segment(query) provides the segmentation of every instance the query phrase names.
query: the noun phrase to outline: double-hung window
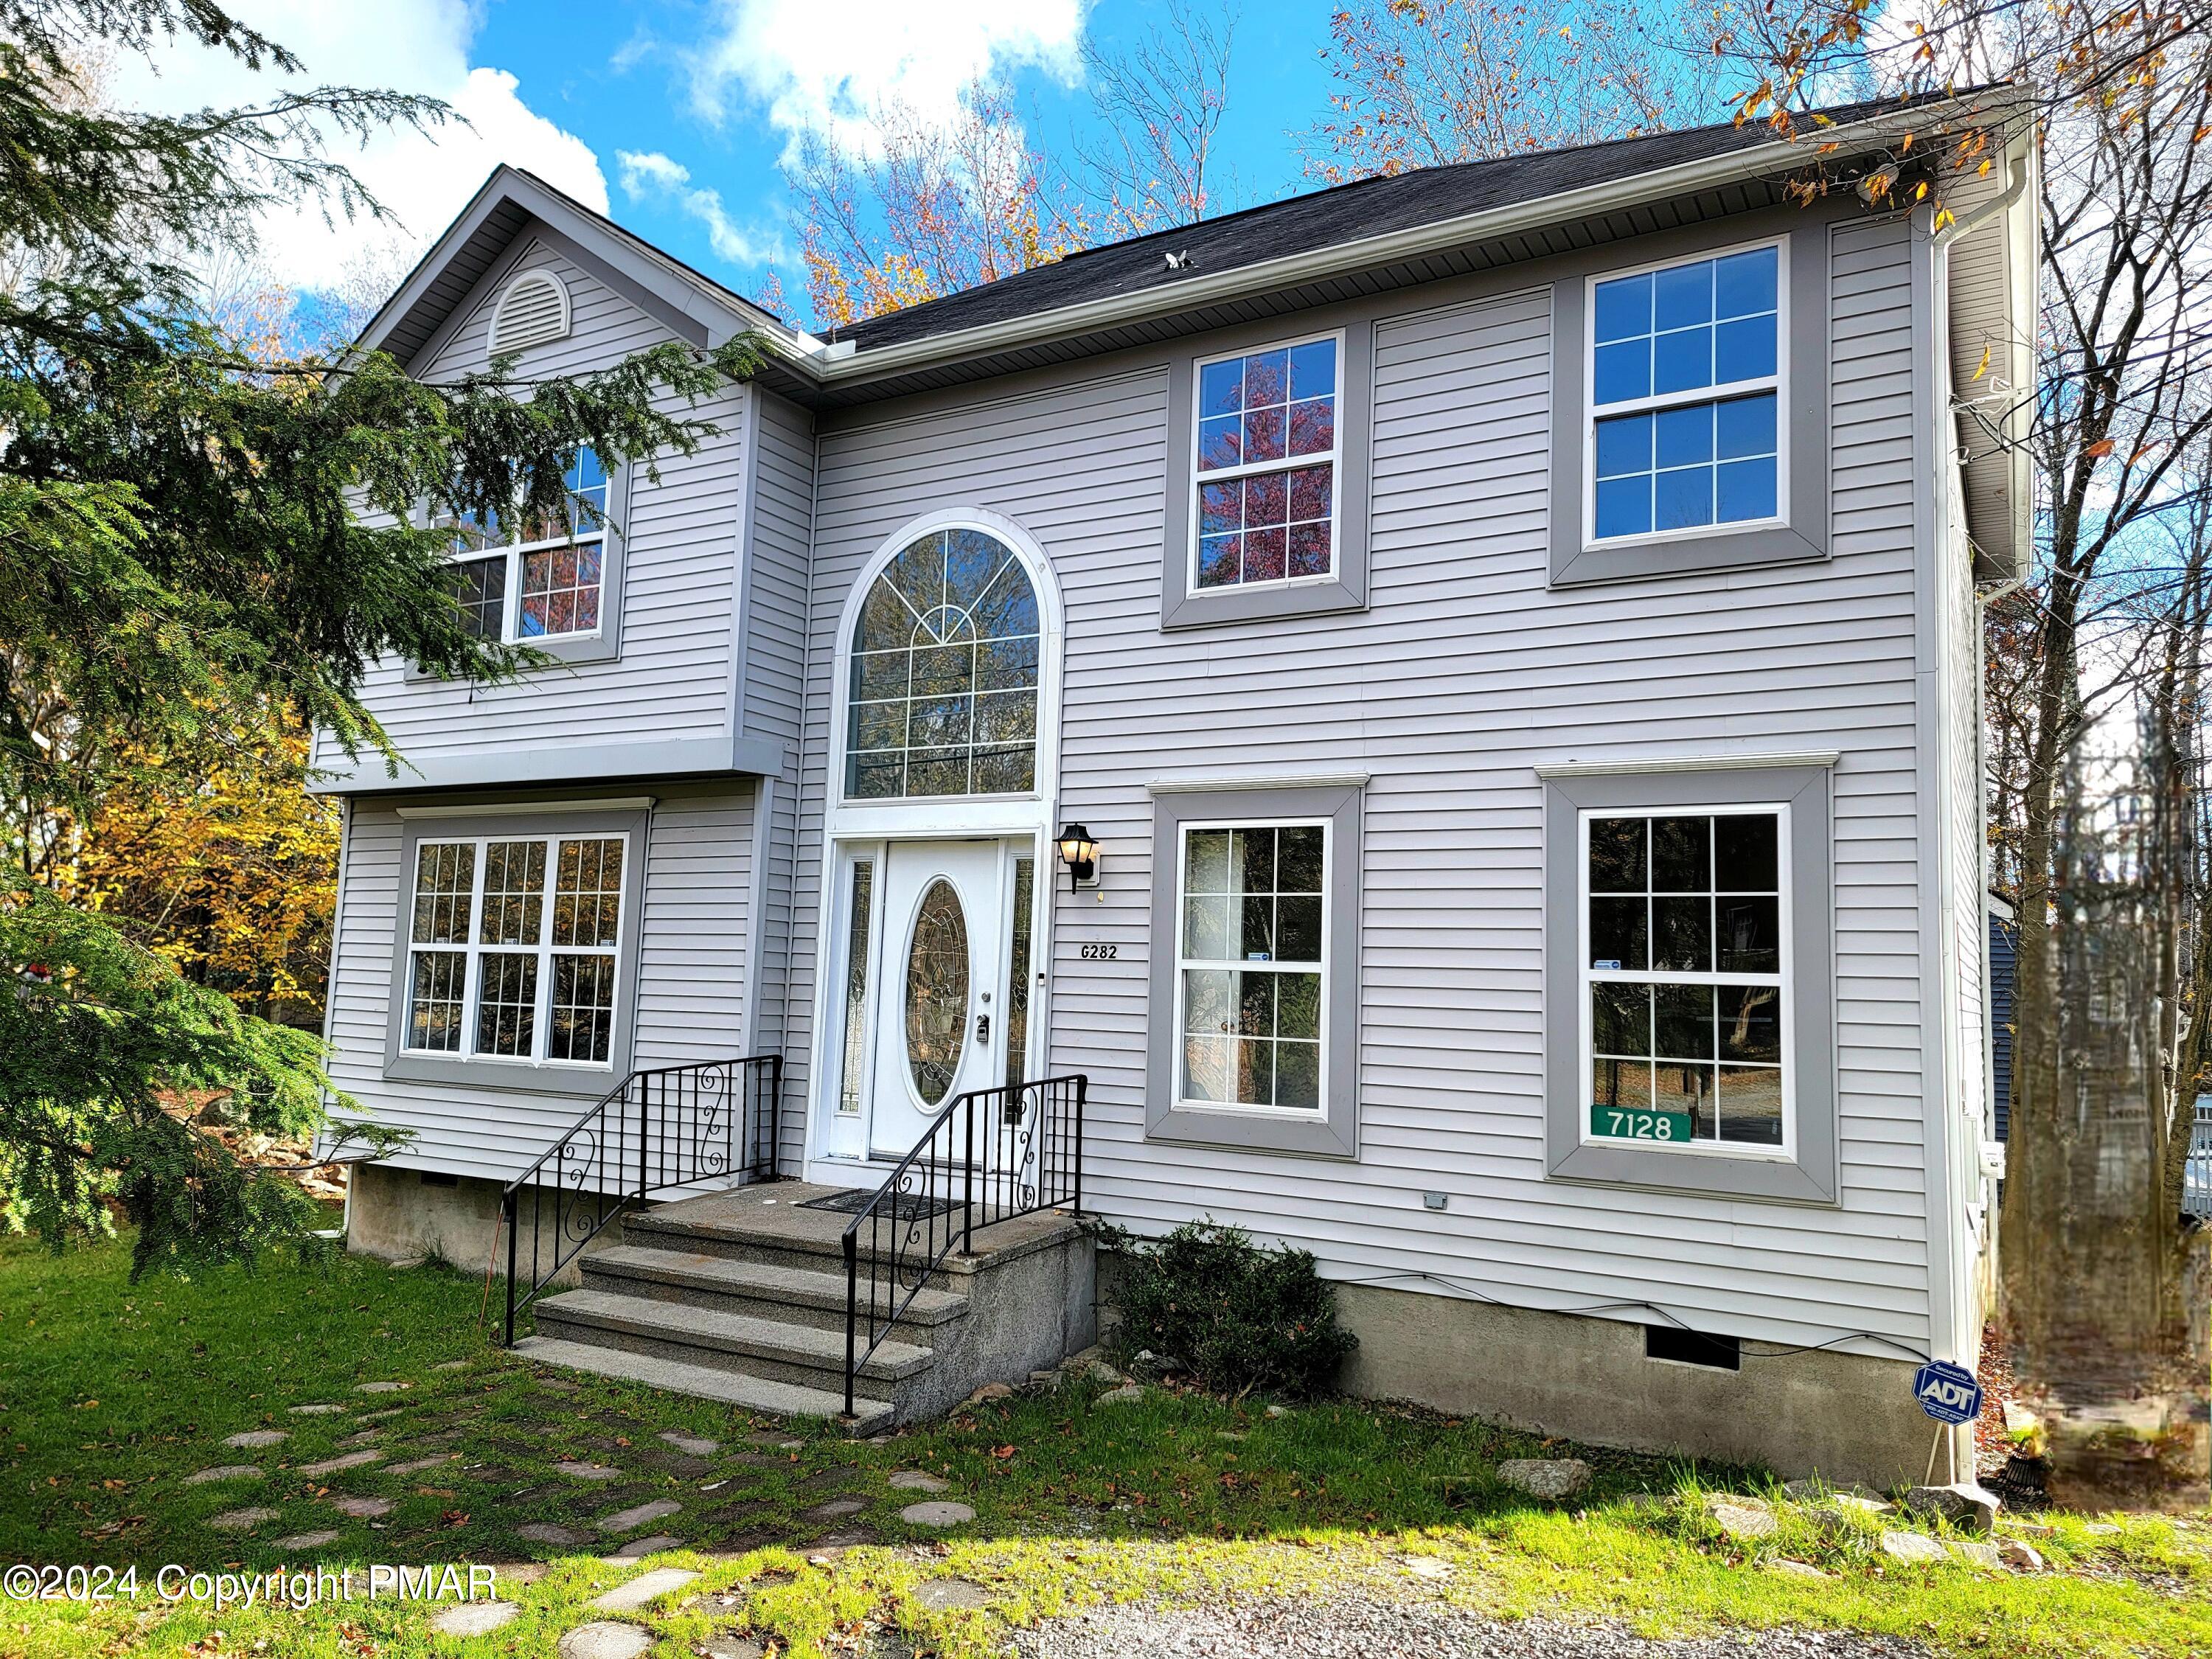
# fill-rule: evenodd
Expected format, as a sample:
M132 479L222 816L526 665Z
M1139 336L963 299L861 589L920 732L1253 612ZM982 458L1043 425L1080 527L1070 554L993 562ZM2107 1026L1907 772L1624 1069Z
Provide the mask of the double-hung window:
M1781 524L1787 517L1784 341L1788 338L1784 246L1779 242L1589 282L1587 510L1589 544L1713 533L1716 530Z
M1178 981L1179 1102L1188 1106L1316 1113L1322 1101L1328 969L1328 823L1185 823L1181 833Z
M1588 1085L1588 1141L1788 1153L1791 1147L1788 915L1788 806L1733 806L1689 810L1587 811L1581 814L1581 1061Z
M424 839L416 844L404 978L406 1007L399 1048L405 1054L572 1066L608 1066L613 1048L629 843L625 834L567 836Z
M450 519L458 597L471 633L479 638L523 643L595 634L602 628L610 482L607 472L592 450L580 448L563 480L569 497L568 522L521 521L515 514L457 514Z
M1283 585L1328 578L1335 570L1338 522L1341 336L1332 334L1250 352L1200 361L1195 377L1195 502L1189 584L1191 591Z

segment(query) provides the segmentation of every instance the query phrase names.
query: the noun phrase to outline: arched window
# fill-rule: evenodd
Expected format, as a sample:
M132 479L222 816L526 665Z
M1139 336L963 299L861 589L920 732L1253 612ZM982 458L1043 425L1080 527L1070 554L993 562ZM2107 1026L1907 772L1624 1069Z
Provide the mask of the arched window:
M1019 559L999 539L977 529L932 530L905 546L876 577L863 603L852 645L846 795L857 799L1019 793L1036 787L1040 625L1036 591Z

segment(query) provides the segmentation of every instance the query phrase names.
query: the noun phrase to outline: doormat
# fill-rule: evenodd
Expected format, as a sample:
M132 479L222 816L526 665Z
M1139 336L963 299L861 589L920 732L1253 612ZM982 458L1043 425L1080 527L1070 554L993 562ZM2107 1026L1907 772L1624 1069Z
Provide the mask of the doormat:
M911 1221L925 1219L945 1214L961 1207L956 1200L897 1193L885 1197L875 1212L890 1219ZM849 1214L859 1214L877 1194L866 1189L853 1189L801 1202L798 1206Z

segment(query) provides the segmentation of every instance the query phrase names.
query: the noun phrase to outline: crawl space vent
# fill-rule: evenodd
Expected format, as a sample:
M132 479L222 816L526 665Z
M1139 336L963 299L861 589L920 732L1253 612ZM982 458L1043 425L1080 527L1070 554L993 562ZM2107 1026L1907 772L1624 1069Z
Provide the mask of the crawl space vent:
M558 278L545 271L531 271L517 276L507 288L497 304L490 330L489 353L495 356L524 349L565 337L570 331L570 309L568 292Z

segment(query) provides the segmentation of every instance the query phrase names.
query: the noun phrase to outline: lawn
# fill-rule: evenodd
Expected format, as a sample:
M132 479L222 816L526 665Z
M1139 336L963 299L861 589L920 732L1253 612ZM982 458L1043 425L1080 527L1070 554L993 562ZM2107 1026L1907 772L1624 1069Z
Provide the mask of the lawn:
M714 1632L738 1633L795 1656L849 1650L872 1632L898 1632L915 1650L966 1656L1006 1652L1014 1629L1049 1616L1119 1601L1201 1602L1238 1592L1433 1597L1491 1615L1613 1620L1650 1634L1795 1625L1893 1633L1966 1655L2212 1655L2212 1523L2052 1518L2057 1534L2035 1540L2057 1570L2029 1577L1884 1560L1875 1522L1819 1532L1788 1505L1775 1536L1743 1542L1721 1534L1696 1498L1702 1489L1765 1490L1759 1476L1583 1449L1595 1480L1571 1510L1532 1503L1496 1480L1499 1459L1577 1452L1497 1428L1345 1401L1286 1410L1152 1389L1137 1403L1097 1403L1104 1384L1085 1379L966 1409L946 1422L870 1443L614 1383L544 1376L503 1355L476 1325L481 1285L433 1266L399 1271L351 1257L129 1285L123 1250L107 1246L58 1258L0 1241L0 1562L137 1567L137 1594L105 1601L0 1601L0 1653L380 1655L550 1654L560 1633L590 1618L616 1616L657 1638L659 1659L696 1654ZM499 1563L498 1595L520 1612L493 1635L434 1636L428 1606L387 1594L299 1608L164 1601L155 1577L163 1564L244 1577L279 1568L350 1567ZM645 1610L597 1615L585 1604L650 1567L700 1575ZM890 1485L897 1473L929 1475L975 1517L945 1531L901 1519L901 1510L933 1494ZM599 1527L610 1515L658 1504L678 1506L613 1534ZM603 1552L667 1538L639 1565ZM283 1434L264 1444L224 1445L238 1434Z

